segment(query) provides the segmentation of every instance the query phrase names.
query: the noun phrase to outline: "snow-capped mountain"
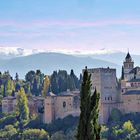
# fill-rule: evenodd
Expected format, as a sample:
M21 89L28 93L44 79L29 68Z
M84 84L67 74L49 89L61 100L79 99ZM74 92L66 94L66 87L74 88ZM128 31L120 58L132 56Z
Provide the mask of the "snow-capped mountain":
M43 49L45 50L41 49L31 49L16 47L0 47L0 58L12 58L16 57L25 56L36 54L45 52L46 53L50 52L55 53L69 54L73 55L82 56L88 56L86 55L90 56L95 55L108 54L117 53L120 51L113 50L109 50L104 48L99 50L82 51L64 50L47 50Z
M103 49L99 50L91 51L91 53L87 51L85 52L75 51L77 52L61 50L57 51L58 50L53 50L49 51L49 50L29 49L25 49L13 47L0 47L0 71L4 71L9 70L13 76L17 71L19 73L21 77L25 77L23 76L30 70L34 70L39 69L43 71L44 73L51 74L53 70L65 69L66 70L70 71L70 69L74 69L75 73L78 75L86 65L90 68L101 67L107 67L116 68L117 70L117 75L120 75L121 71L121 66L125 58L126 54L118 51L115 51ZM136 65L140 65L139 61L140 57L139 55L132 55Z
M39 53L44 52L44 50L34 49L27 49L16 47L0 47L0 58L11 58L23 56L26 56Z

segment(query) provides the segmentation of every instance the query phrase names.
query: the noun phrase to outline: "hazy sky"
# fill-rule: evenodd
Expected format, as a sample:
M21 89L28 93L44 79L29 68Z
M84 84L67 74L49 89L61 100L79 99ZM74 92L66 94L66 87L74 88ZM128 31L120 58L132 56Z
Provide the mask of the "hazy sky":
M129 48L130 51L134 53L140 54L140 0L0 0L0 46L11 47L35 48L51 50L60 50L87 51L106 48L109 49L125 51Z

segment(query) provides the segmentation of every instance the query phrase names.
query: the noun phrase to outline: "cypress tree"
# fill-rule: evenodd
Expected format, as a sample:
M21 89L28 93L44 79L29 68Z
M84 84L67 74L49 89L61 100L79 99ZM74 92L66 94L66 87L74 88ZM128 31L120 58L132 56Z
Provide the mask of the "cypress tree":
M48 76L46 75L44 79L43 88L42 92L42 96L45 97L47 95L50 85L50 80Z
M57 77L58 79L57 75L57 71L54 71L52 75L51 76L51 81L50 79L51 85L51 90L54 94L58 94L59 92L58 82Z
M17 72L15 78L16 82L20 81L19 80L19 76Z
M88 74L87 68L86 68L83 75L83 80L82 82L80 95L81 97L81 103L80 107L81 111L79 123L78 127L77 140L100 140L100 125L98 123L98 117L99 111L98 107L99 103L99 95L95 89L94 93L91 93L91 85L92 87L91 80L91 75Z
M68 75L67 82L67 89L70 89L70 91L74 91L76 89L75 84L73 77L72 77Z
M71 84L74 84L74 89L72 90L78 89L78 81L79 83L77 76L75 75L73 70L71 70L70 75L71 78L73 83Z
M26 96L25 92L23 88L22 87L18 93L17 98L17 110L19 114L20 122L28 121L29 117L29 111L28 104L28 100Z
M122 65L122 71L121 80L124 80L124 67Z

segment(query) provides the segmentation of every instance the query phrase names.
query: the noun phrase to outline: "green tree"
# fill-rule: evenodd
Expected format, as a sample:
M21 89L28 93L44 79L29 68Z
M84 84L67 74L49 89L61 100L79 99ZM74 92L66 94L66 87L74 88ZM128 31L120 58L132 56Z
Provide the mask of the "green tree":
M17 98L17 110L19 114L19 118L20 122L23 122L28 120L29 118L29 111L28 104L28 100L26 96L25 92L23 88L22 87L18 93Z
M112 121L117 123L121 120L122 116L122 115L121 111L115 108L111 111L111 113L109 117L109 122Z
M75 89L73 90L78 89L79 83L78 84L79 81L77 77L74 73L73 68L70 73L70 76L73 80L74 84L75 88L74 86Z
M32 83L34 79L35 75L35 72L34 71L30 71L26 74L25 78L27 82L28 81Z
M37 140L35 139L40 140L49 140L49 136L47 132L43 129L39 130L41 129L28 129L24 130L21 136L21 139L28 140Z
M75 84L73 77L69 76L68 75L67 83L67 87L70 91L74 91L76 89Z
M15 81L18 82L19 80L19 76L17 72L15 76Z
M39 96L39 88L38 84L37 79L34 79L34 81L32 87L33 87L32 90L32 94L38 96Z
M0 95L4 96L4 86L3 83L0 87Z
M12 92L15 91L15 87L14 83L12 79L8 79L5 84L5 96L13 95L12 94Z
M100 138L100 132L101 128L99 124L98 123L98 117L99 111L98 107L99 103L99 95L95 89L94 93L91 93L91 85L92 87L91 80L91 75L88 74L88 72L87 68L86 68L83 75L83 80L81 88L81 103L80 107L81 111L79 123L78 128L77 136L77 140L99 140Z
M51 85L51 90L54 94L58 94L59 92L58 82L57 75L57 71L54 71L52 75L51 76L50 85L51 83L50 87Z
M46 75L44 79L43 88L42 92L42 96L45 97L47 95L50 83L49 77Z
M80 76L78 84L78 89L81 89L81 86L83 78L82 74L80 74Z
M17 130L11 125L7 125L3 128L5 129L0 129L0 139L3 140L15 140L16 134L17 134Z
M123 124L123 128L128 131L130 131L134 130L134 128L132 122L129 120Z
M26 93L30 93L34 95L39 96L41 93L43 86L44 78L44 74L40 72L42 71L38 70L36 72L34 71L30 71L26 74L25 79L25 84L24 88L26 92Z
M124 67L122 65L122 69L121 80L124 80Z
M59 70L58 75L58 81L59 93L66 91L67 91L67 78L68 76L67 71L63 70Z
M60 131L56 132L56 133L52 135L51 140L67 140L67 139L64 133L62 132L64 131Z

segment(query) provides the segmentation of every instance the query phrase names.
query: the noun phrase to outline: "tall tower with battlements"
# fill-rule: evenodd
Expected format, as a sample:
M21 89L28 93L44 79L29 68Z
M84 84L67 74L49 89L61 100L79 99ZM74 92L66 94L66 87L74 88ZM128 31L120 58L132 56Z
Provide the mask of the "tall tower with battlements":
M119 101L118 87L118 84L116 76L116 69L110 69L109 67L107 68L102 68L88 69L88 71L91 75L92 87L92 91L94 91L96 87L97 90L100 94L100 103L99 107L100 109L99 116L99 120L101 124L107 123L108 119L109 116L113 108L117 108L116 104L117 105Z

